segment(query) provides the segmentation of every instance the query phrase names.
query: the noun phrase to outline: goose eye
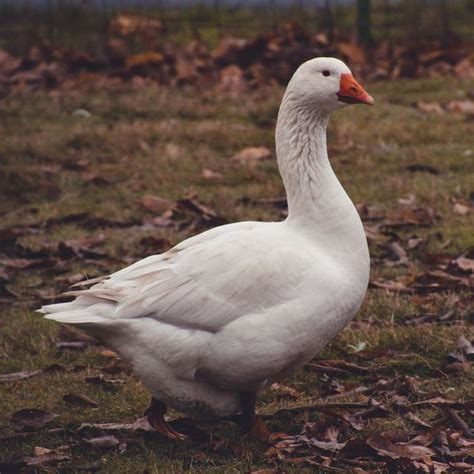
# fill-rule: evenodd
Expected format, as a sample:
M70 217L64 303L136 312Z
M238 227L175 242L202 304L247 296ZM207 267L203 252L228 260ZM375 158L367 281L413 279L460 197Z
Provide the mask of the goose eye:
M323 76L327 77L330 76L331 73L329 72L331 71L325 70L322 72Z

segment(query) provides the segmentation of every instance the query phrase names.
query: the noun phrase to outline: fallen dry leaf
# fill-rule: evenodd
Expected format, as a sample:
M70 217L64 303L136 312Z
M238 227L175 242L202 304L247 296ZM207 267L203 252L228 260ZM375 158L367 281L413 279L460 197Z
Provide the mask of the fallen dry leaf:
M204 168L201 173L201 175L204 179L209 180L219 180L223 178L223 175L220 173L208 168Z
M435 102L431 102L419 101L416 104L416 108L422 112L427 113L431 113L439 115L443 113L444 111L442 107L439 103Z
M81 351L85 349L89 346L89 342L79 341L64 341L56 343L56 347L59 349L77 350L81 350Z
M404 207L402 208L397 208L387 211L387 218L383 225L392 227L415 226L431 226L437 221L438 217L432 208L425 208L417 207L419 208Z
M384 436L384 432L380 434L374 434L367 439L367 444L377 451L378 454L382 456L387 456L393 459L405 458L426 461L430 461L431 457L435 455L435 452L431 449L421 445L413 445L397 443L398 444L393 443L388 437Z
M248 147L243 149L236 154L231 157L231 160L236 161L242 163L271 158L271 151L266 147L260 146L258 147Z
M462 203L456 202L453 206L453 212L458 215L463 216L465 216L469 214L471 210L470 206L466 205Z
M39 369L41 370L28 371L24 371L13 373L0 375L0 382L13 382L33 377L39 374L43 373L43 369Z
M59 242L57 246L57 252L60 257L66 259L74 257L94 259L98 258L102 258L106 256L104 252L91 249L105 241L105 235L98 235L98 236L91 238L72 239Z
M454 112L461 113L471 116L474 116L474 101L470 100L464 100L460 101L458 100L456 101L452 101L447 104L447 108L450 112Z
M69 404L70 404L85 408L96 408L100 405L85 394L78 394L70 393L63 396L63 400Z
M4 266L17 269L26 269L36 267L52 266L55 262L54 260L48 258L38 259L12 258L0 258L0 265L4 265Z
M103 436L92 438L86 438L82 440L89 445L96 448L111 448L116 447L120 445L119 439L112 435Z
M80 425L77 429L78 432L83 431L89 429L94 429L108 431L150 431L152 432L157 431L149 423L146 416L138 419L133 423L84 423Z
M474 399L464 401L464 402L448 400L441 397L435 397L426 400L422 400L417 402L410 403L409 406L416 407L422 407L437 406L458 409L474 410Z
M46 465L52 464L54 465L71 460L71 456L63 452L58 452L54 450L43 455L29 457L25 457L24 462L26 466L33 467L40 467Z
M455 261L456 266L461 270L465 272L469 272L474 273L474 259L463 256L459 256Z
M58 415L41 410L32 408L26 408L18 411L13 414L10 420L17 430L33 430L44 426L56 418Z
M140 202L141 206L150 211L156 214L162 214L173 205L173 201L168 199L157 196L151 195L144 195Z
M119 355L114 351L107 349L105 349L100 352L100 354L101 356L112 359L116 359L119 358Z
M278 383L273 383L270 387L271 390L275 392L277 398L287 398L294 399L298 398L301 394L295 389L291 387Z

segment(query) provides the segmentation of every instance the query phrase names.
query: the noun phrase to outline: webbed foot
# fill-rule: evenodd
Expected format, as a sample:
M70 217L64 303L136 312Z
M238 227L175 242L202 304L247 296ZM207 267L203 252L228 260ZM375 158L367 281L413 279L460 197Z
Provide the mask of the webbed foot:
M158 432L168 439L176 441L183 441L188 438L185 434L178 432L172 428L168 422L164 419L164 415L167 410L166 404L159 400L152 398L150 405L147 409L144 414L146 416L148 421L155 429Z

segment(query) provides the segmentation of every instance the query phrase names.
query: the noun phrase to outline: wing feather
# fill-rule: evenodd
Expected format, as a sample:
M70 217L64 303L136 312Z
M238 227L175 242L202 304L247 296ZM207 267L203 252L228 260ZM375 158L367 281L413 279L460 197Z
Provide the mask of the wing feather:
M183 242L167 253L149 257L117 272L88 290L74 291L74 295L87 295L116 301L112 318L129 318L150 317L165 323L183 327L191 326L212 332L217 331L239 317L285 303L293 299L306 271L312 267L311 258L303 259L294 235L283 232L275 232L275 224L270 228L268 224L255 222L223 226L206 232Z

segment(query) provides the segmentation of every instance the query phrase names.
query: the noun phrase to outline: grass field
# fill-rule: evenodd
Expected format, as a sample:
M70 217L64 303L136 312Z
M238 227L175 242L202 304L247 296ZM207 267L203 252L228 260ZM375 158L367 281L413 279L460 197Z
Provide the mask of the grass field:
M62 464L61 472L157 472L241 472L280 467L286 472L314 472L314 468L289 464L264 456L268 444L242 438L232 423L204 423L200 426L213 437L213 443L172 443L150 433L128 432L114 435L128 444L125 452L88 446L75 430L82 423L131 422L139 417L147 406L149 394L123 363L119 365L101 345L87 344L81 351L58 348L57 343L72 337L55 323L44 321L32 311L81 275L92 277L115 270L147 254L171 246L194 232L187 225L180 229L142 225L154 217L141 203L145 194L177 200L191 193L229 221L281 219L281 209L254 200L284 196L284 192L274 158L246 166L229 158L246 146L265 146L273 150L274 126L282 89L256 91L237 97L188 90L145 87L137 89L79 91L9 97L0 102L0 237L9 229L32 227L21 235L14 247L5 246L2 275L5 285L0 317L0 374L42 369L57 363L63 368L0 386L0 460L9 461L33 455L35 447L55 448L67 444L73 460ZM473 121L458 113L426 114L412 106L418 100L443 104L467 97L469 81L443 78L367 85L376 100L376 107L353 107L335 113L329 129L329 148L333 167L355 203L369 206L369 217L411 207L432 208L437 217L428 225L402 226L370 241L373 260L372 279L378 281L410 281L410 277L438 266L441 258L456 258L474 246L472 214L454 211L456 204L467 205L472 198L474 167ZM426 393L436 392L451 400L464 401L474 393L473 368L445 371L447 354L454 351L460 334L473 339L472 301L467 289L430 292L401 292L370 289L359 315L317 359L352 362L366 368L359 373L323 372L309 365L297 377L267 391L261 399L258 412L269 415L285 407L310 404L338 384L346 388L372 385L378 378L414 377ZM66 240L98 237L101 258L55 257L54 261L19 268L7 258L49 259L46 250ZM10 415L23 408L37 408L59 415L47 427L17 438ZM393 410L389 416L370 418L359 432L347 428L351 436L361 437L391 428L414 429L414 423ZM268 423L271 430L298 434L306 420L322 421L323 413L306 412L272 417ZM84 378L105 373L113 360L115 373L106 377L123 381L111 387L86 382ZM408 251L408 262L398 263L386 255L388 243L395 240ZM84 394L97 402L97 407L70 405L62 399L68 393ZM430 421L440 415L434 406L414 411L421 420ZM405 324L407 320L426 315L434 316L421 324ZM211 180L201 175L205 167L223 175ZM453 310L452 324L442 324L437 318ZM60 218L78 213L88 213L84 220ZM421 239L422 244L409 250L409 239ZM407 165L425 164L421 171L409 171ZM76 109L84 108L92 114L85 119ZM341 400L360 401L360 395L353 394ZM59 467L43 467L47 472L56 472ZM368 219L366 223L372 229L378 222ZM63 431L45 433L53 428L67 428ZM110 225L126 221L135 222L129 225Z

